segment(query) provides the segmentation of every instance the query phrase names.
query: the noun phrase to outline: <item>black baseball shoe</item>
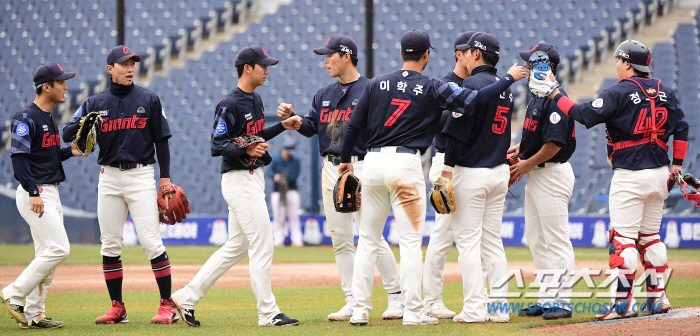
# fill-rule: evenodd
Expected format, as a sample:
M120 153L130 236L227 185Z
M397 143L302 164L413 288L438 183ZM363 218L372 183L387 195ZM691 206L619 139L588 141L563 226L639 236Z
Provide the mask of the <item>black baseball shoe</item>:
M265 327L286 326L295 326L299 325L299 320L291 318L282 313L279 313L271 319L264 323L259 323L258 326L261 327Z
M542 316L544 320L554 320L567 318L571 318L572 316L572 311L571 311L564 309L553 309L543 314L543 316Z
M189 326L196 327L200 327L201 325L200 321L198 321L195 317L195 310L193 309L189 310L191 309L180 308L178 310L183 321Z
M518 312L518 316L532 317L536 317L541 316L545 313L541 305L537 304L533 305L535 306L529 305L529 306L522 309Z

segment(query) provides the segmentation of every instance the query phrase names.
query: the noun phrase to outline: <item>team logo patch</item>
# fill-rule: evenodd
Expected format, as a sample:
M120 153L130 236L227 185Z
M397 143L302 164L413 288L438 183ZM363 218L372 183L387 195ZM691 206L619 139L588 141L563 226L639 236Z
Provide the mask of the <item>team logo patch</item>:
M537 114L537 109L534 109L532 114L534 115L532 116L536 116Z
M453 119L454 118L458 118L462 116L464 114L457 112L452 112Z
M603 107L603 99L601 98L597 98L597 99L593 101L591 105L595 108L599 108Z
M253 118L251 113L247 113L249 114L245 114L246 121L247 120L251 120Z
M652 95L656 93L656 90L654 88L650 88L646 90L646 92Z
M463 90L464 89L455 83L451 82L448 84L452 90L456 93L461 93Z
M323 107L328 107L330 105L330 101L323 101L322 104Z
M81 116L82 112L82 105L74 114L71 119L71 121L74 121Z
M225 133L226 133L227 128L226 123L222 120L221 119L217 125L215 132L218 135L222 135Z
M99 115L102 117L107 117L109 114L109 110L102 110L104 111L99 111Z
M42 125L42 127L44 131L48 131L48 125Z
M19 136L24 136L28 134L29 133L28 126L24 123L19 123L17 126L16 130L16 134Z
M42 187L38 187L38 191L39 193L43 193L43 188Z
M405 70L402 74L403 77L407 77L409 73L406 71Z
M561 122L561 117L557 112L553 112L550 116L550 118L549 119L552 124L557 124L560 120Z
M352 55L352 50L346 46L342 45L340 45L340 51Z
M143 107L139 107L137 110L137 113L145 113L145 109Z
M353 106L356 106L358 103L358 99L355 99L352 103Z

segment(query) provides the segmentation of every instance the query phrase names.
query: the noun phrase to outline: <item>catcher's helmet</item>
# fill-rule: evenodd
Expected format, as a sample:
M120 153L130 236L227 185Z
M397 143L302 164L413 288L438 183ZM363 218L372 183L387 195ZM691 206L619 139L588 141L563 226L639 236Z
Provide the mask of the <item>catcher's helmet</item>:
M617 48L614 54L615 57L626 61L635 69L641 72L649 73L654 72L650 66L652 54L650 50L642 43L636 40L624 40Z

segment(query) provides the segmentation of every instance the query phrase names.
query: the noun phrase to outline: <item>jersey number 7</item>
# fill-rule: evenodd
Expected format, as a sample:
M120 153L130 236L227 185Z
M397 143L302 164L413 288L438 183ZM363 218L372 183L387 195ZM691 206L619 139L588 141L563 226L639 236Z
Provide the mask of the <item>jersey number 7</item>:
M398 106L397 110L393 113L385 123L384 126L391 127L402 113L407 109L411 102L410 100L392 99L391 104L392 105L396 105Z

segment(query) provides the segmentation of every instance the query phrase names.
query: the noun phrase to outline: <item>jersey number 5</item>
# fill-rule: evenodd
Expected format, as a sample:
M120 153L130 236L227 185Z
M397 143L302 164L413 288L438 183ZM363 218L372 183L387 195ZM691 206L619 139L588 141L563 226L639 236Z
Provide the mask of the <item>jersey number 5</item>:
M403 113L410 104L411 102L410 100L392 99L391 104L392 105L397 105L398 107L396 110L389 118L385 123L384 126L391 127L402 113Z
M502 134L505 132L507 125L508 121L507 117L502 114L504 114L508 113L509 109L508 107L498 106L495 117L494 122L492 126L492 131L496 134Z

